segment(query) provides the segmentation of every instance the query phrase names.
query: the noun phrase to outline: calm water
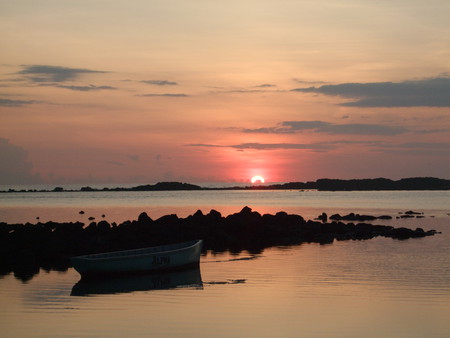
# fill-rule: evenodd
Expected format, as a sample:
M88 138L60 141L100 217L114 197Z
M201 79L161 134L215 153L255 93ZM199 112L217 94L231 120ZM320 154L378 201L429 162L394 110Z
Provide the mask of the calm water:
M103 213L109 221L136 219L140 211L146 211L153 219L172 212L184 217L200 209L206 212L213 208L225 215L240 210L245 204L261 212L276 212L282 210L298 213L310 219L323 212L352 212L396 215L409 209L426 213L423 219L394 219L383 224L441 230L442 234L430 237L403 241L381 238L364 241L341 241L329 245L307 244L291 247L269 248L257 256L244 252L237 255L227 253L216 255L209 253L201 258L200 269L181 273L112 280L107 283L80 284L78 274L70 268L67 272L43 271L25 284L10 275L0 278L0 336L70 337L91 336L113 337L134 336L168 336L197 337L202 336L237 337L450 337L450 215L450 192L317 192L277 191L273 192L218 192L102 193L0 194L0 219L11 222L36 221L36 215L42 220L86 220L89 215L100 218ZM86 211L85 215L77 214L82 209Z
M386 210L390 213L411 210L426 211L430 213L443 214L450 213L450 191L405 191L383 192L328 192L287 190L289 191L214 191L140 192L72 192L50 193L0 193L0 221L11 222L36 222L36 216L43 222L51 220L56 221L74 221L78 220L86 222L89 216L100 218L103 214L108 221L122 222L131 219L136 219L140 212L145 211L153 218L174 213L181 217L185 217L200 209L204 212L215 209L225 215L239 211L246 205L262 213L271 213L283 210L295 213L299 213L307 217L315 217L324 211L328 213L341 212L373 212L380 213ZM87 212L82 216L78 215L80 210Z

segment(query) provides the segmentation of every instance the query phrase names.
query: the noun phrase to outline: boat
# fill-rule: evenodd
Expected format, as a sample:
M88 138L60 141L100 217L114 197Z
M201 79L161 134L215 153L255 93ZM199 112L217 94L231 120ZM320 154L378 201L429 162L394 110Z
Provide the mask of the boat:
M199 264L202 245L202 240L195 240L186 242L131 250L119 251L79 256L71 258L72 266L79 272L82 277L102 276L138 273L146 273L154 271L177 269L191 266L195 266Z

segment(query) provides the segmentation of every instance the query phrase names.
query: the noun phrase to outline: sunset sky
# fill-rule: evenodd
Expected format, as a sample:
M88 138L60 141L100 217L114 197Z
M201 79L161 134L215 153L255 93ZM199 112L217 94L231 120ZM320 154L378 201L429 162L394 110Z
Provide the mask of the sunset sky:
M223 2L207 0L109 0L41 0L0 0L0 184L39 183L148 183L162 181L206 182L210 181L247 182L255 175L261 175L268 182L306 181L321 178L392 178L428 176L450 179L450 0L327 0L231 0Z

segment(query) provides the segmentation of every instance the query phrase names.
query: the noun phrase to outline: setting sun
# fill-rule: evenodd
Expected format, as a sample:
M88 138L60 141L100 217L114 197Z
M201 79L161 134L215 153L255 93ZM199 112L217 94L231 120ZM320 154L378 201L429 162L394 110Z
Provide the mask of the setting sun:
M254 176L251 178L251 182L252 184L257 183L265 183L265 179L261 176Z

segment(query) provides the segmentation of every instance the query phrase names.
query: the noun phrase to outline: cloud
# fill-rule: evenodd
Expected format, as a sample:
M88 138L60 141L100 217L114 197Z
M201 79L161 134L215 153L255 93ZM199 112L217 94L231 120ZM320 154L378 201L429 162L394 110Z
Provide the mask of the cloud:
M267 90L255 89L236 89L232 90L229 90L221 92L222 93L260 93L267 92Z
M303 144L281 143L242 143L244 144L233 145L229 147L240 149L253 149L262 150L285 149L294 149L315 150L328 150L334 148L331 144L320 143L312 144Z
M276 85L274 84L262 84L255 87L258 88L267 88L276 87Z
M339 135L395 135L407 132L409 131L403 127L395 126L390 126L378 124L337 124L321 121L284 121L279 126L266 128L248 129L244 129L243 132L250 133L284 134L291 134L306 131L311 131L319 133L323 133Z
M84 74L99 73L106 73L105 71L101 71L82 68L73 68L56 66L42 65L24 65L22 70L15 74L23 75L29 80L36 83L55 82L63 82L77 79L80 75Z
M217 89L209 93L214 94L235 94L233 93L241 94L264 93L279 92L283 92L287 91L285 90L276 89L277 85L268 83L264 83L262 84L249 87L209 87L210 88Z
M266 85L256 86L252 88L259 88L257 89L234 89L212 92L215 93L219 93L219 94L223 93L227 94L228 93L236 93L240 94L253 93L258 93L277 92L283 92L283 90L269 89L270 88L277 87L274 85Z
M59 85L55 87L61 88L68 89L76 91L89 91L108 90L116 90L117 88L109 86L105 86L87 85L83 86L67 85Z
M230 146L219 145L211 144L206 144L198 143L196 144L186 144L186 146L193 147L205 147L218 148L222 148L220 147L225 148Z
M446 142L410 142L408 143L404 143L400 145L401 147L406 148L424 148L441 149L445 149L450 150L450 143Z
M139 95L137 96L146 97L188 97L189 95L181 93L170 93L158 94L153 93L149 94L145 94Z
M450 156L450 143L446 142L409 142L405 143L394 144L390 143L382 143L374 145L376 150L385 152L389 153L400 154L409 154L417 156L418 155L422 155L426 156L431 155L446 156L446 157Z
M431 129L427 130L421 130L415 131L416 133L421 134L431 134L438 133L449 132L450 130L450 129Z
M218 148L216 147L225 148L232 148L240 150L252 149L257 150L265 150L288 149L293 149L308 150L321 151L333 149L336 147L330 143L321 143L305 144L283 143L240 143L242 144L228 145L200 144L188 144L185 146L196 147L201 147Z
M32 164L27 159L27 152L22 148L12 144L6 139L0 137L0 184L26 184L39 183L41 180L38 174L32 174Z
M351 83L346 83L334 85L324 85L319 87L297 88L291 91L310 93L317 93L325 95L336 96L355 100L340 104L341 106L356 107L412 107L416 106L439 107L450 107L450 77L445 76L421 80L399 82Z
M316 84L324 84L327 82L321 81L308 81L296 78L294 78L293 81L294 81L301 84L309 84L307 85Z
M383 144L379 144L376 146L383 148L392 148L413 149L429 149L442 150L446 150L450 151L450 143L446 142L408 142L406 143L395 144L387 143Z
M31 104L39 103L39 101L31 100L18 100L4 99L0 99L0 106L13 107L18 107L26 105Z
M178 85L178 83L176 82L164 80L143 80L142 83L145 83L150 85L163 86L171 86Z

